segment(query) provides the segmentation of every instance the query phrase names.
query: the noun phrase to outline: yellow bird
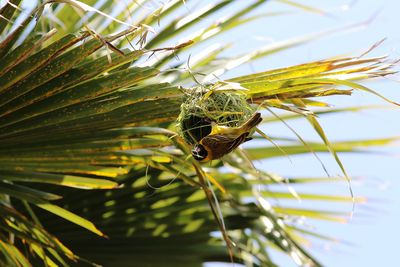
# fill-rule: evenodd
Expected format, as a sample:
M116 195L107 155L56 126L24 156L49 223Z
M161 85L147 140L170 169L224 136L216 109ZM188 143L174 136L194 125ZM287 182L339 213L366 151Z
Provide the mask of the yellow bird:
M258 125L262 121L261 114L257 112L249 119L245 123L239 127L229 127L219 126L215 123L212 124L212 130L210 134L201 139L199 143L194 146L192 150L192 156L197 160L202 162L206 162L211 160L218 159L229 153L235 149L241 144L252 139L251 137L248 137L252 129Z

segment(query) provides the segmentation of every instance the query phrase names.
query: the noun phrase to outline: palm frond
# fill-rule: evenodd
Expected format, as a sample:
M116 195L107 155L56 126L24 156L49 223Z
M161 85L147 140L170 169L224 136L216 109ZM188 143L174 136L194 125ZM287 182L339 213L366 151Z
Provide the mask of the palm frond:
M251 161L283 156L277 148L266 144L238 151L209 165L201 165L190 156L190 147L176 132L175 124L185 94L200 86L211 94L221 90L241 90L254 108L277 108L287 112L277 119L288 119L306 116L319 129L315 116L319 114L363 109L326 109L329 105L319 99L335 95L350 95L352 90L366 91L394 103L360 83L364 80L392 75L395 63L385 57L353 57L329 59L212 82L217 76L239 65L310 41L335 31L309 35L274 44L253 52L225 58L219 56L229 45L211 46L193 61L187 71L182 71L187 61L175 60L175 55L197 49L213 38L257 19L251 12L268 1L251 1L225 18L209 23L220 12L234 5L235 1L218 1L195 13L183 12L181 16L168 20L168 16L186 8L184 1L172 1L153 9L147 8L148 1L135 1L115 6L113 1L46 1L31 10L19 9L20 1L13 0L6 3L0 10L0 173L0 266L28 266L43 263L50 266L69 266L76 261L121 266L200 266L207 261L231 261L226 245L232 243L233 261L251 266L276 266L269 256L269 249L276 249L289 255L298 265L322 266L304 247L308 236L327 237L303 228L295 221L300 217L340 222L346 222L348 213L275 205L271 199L291 200L300 198L306 201L351 202L351 197L287 191L281 189L296 183L337 182L344 179L281 177L256 169ZM279 147L288 155L321 152L364 152L368 146L387 145L398 139L394 138L329 143L320 128L324 143L309 142L305 143L278 137L272 139L292 142ZM280 1L316 13L322 13L317 9L299 5L291 1ZM188 37L184 33L204 23L205 27ZM168 21L166 26L155 32L158 22L164 19ZM214 183L215 191L205 182L207 178ZM196 78L200 73L205 76L198 85ZM358 204L366 200L361 197L354 199ZM175 36L186 36L176 43ZM281 186L279 190L271 189L271 185ZM266 118L263 122L268 123L276 119ZM218 202L211 199L214 193Z

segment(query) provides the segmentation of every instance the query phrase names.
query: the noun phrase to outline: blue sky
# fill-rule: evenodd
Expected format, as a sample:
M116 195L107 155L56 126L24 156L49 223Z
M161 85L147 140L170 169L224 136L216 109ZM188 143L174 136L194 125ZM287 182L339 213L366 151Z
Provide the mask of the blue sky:
M400 38L398 26L400 25L400 1L392 0L376 1L372 0L354 1L331 0L323 1L309 0L302 3L326 10L330 15L324 16L301 12L297 12L283 16L262 19L251 27L246 27L230 36L238 49L252 49L271 42L368 21L372 19L368 25L336 34L271 56L231 72L229 76L240 75L244 73L297 64L338 55L358 55L383 38L387 38L383 45L372 52L372 56L389 54L393 58L400 58ZM370 201L365 205L357 206L353 220L348 224L309 221L320 232L347 241L340 244L332 243L318 243L311 251L326 266L356 267L395 266L397 261L400 218L400 187L399 141L395 145L381 149L372 149L381 153L364 155L356 154L341 154L341 158L349 174L356 177L361 177L360 181L353 181L353 190L357 196L367 196ZM323 116L320 120L330 140L350 140L360 138L368 138L400 136L400 108L389 105L369 94L356 92L352 97L331 97L330 102L336 107L373 104L386 106L388 108L370 110L357 113ZM291 163L285 158L269 160L262 164L266 170L284 175L309 176L325 175L317 161L311 156L294 156ZM398 81L381 80L367 83L367 85L394 100L400 102L400 85ZM348 195L347 187L344 183L342 186L327 185L315 186L311 188L299 187L302 192L319 192L344 195ZM289 122L305 139L319 140L312 128L303 120ZM270 135L292 135L282 124L277 123L272 125L268 124L263 130ZM340 170L329 155L320 156L332 175L340 174ZM314 203L313 208L340 209L347 211L352 207L325 203ZM262 7L264 12L287 10L294 10L272 2ZM284 266L296 266L285 256L274 254L274 258ZM400 80L398 76L393 79Z

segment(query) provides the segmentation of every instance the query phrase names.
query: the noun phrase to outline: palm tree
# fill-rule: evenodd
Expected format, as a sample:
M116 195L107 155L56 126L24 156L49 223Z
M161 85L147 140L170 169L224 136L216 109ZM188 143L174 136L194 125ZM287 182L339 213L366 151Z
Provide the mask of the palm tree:
M223 19L215 21L215 14L236 5L235 1L222 0L191 13L186 10L185 1L174 0L155 8L152 1L94 1L57 0L41 1L34 7L19 0L9 0L0 10L0 211L0 266L59 266L100 264L107 266L200 266L207 261L235 262L253 266L276 266L269 256L270 248L286 253L297 265L318 266L322 265L303 247L308 237L327 238L297 223L300 217L343 222L348 218L348 213L291 208L272 204L271 199L296 199L357 203L364 199L353 197L276 191L272 185L284 187L299 183L350 181L336 152L348 152L371 145L385 145L393 139L355 141L330 143L315 115L356 109L331 109L319 99L335 95L350 95L352 89L366 91L385 98L359 82L392 74L393 63L384 57L370 58L366 55L329 59L222 80L220 76L234 67L307 42L328 33L307 36L273 44L248 53L227 57L220 56L229 46L204 48L212 38L258 19L250 12L269 2L265 0L249 1ZM228 111L217 105L215 118L244 119L245 110L264 110L264 124L274 121L305 117L321 137L322 143L307 142L297 133L298 141L266 136L260 129L254 137L260 145L244 150L240 149L210 164L201 164L189 156L191 147L184 138L188 131L199 131L185 126L182 115L176 124L183 104L201 107L221 96L225 104L232 99L240 99L235 109ZM286 178L253 168L252 161L287 155L318 152L330 152L343 171L343 178ZM280 1L308 11L317 10L289 1ZM202 50L188 61L187 54ZM199 98L194 103L189 101L196 93ZM165 20L162 29L153 30ZM279 115L271 109L283 110Z

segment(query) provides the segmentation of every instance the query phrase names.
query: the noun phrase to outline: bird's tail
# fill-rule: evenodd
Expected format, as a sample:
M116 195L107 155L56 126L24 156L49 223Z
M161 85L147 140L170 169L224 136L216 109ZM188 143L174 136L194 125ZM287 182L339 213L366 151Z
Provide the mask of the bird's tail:
M240 128L242 128L243 132L247 132L251 130L251 129L255 127L262 121L261 114L262 113L257 112L253 114L252 117L247 120Z

